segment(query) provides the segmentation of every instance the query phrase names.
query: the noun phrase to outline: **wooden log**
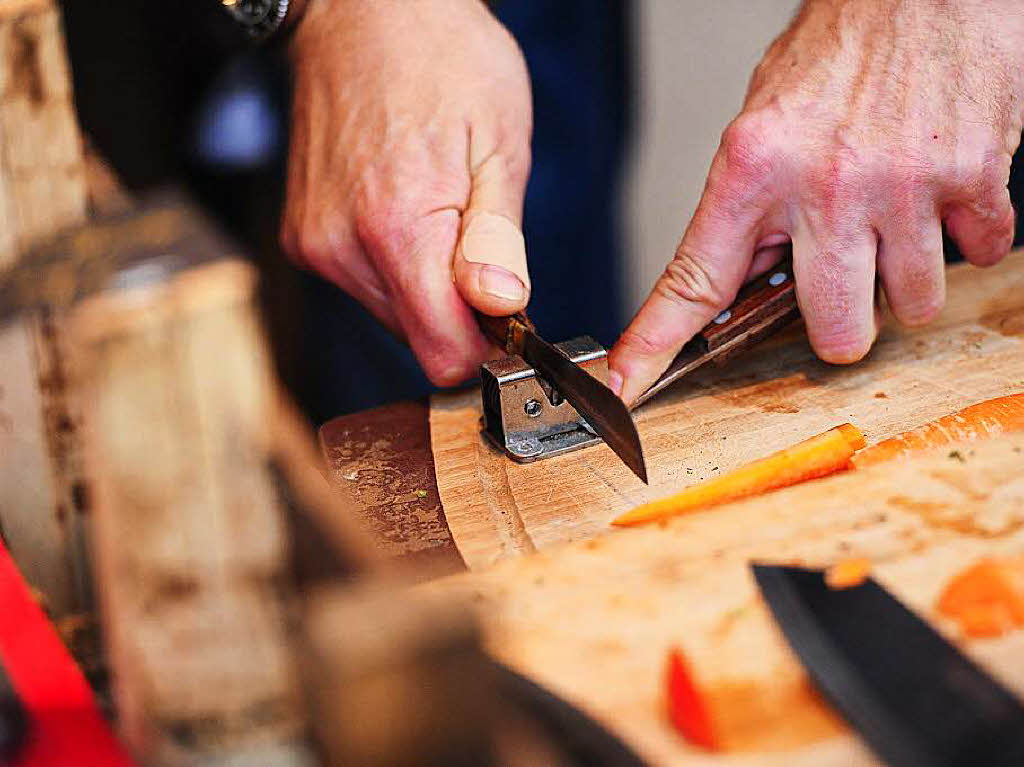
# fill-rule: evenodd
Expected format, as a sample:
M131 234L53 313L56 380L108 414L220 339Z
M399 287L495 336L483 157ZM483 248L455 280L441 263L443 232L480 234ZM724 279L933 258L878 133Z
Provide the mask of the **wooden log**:
M70 384L63 319L58 313L39 311L0 326L0 530L30 583L45 597L46 604L57 617L89 608L88 583L82 564L79 512L86 498L81 478L77 434L78 415ZM0 268L15 266L29 245L85 218L86 189L81 140L75 117L59 12L50 0L5 0L0 3Z
M0 3L0 266L9 265L30 243L84 219L86 208L86 190L82 143L74 112L69 70L59 12L53 2L38 0L7 1Z
M145 764L183 765L220 759L258 759L261 765L295 765L308 759L303 742L303 720L286 623L287 557L280 497L270 466L276 394L268 356L253 307L254 271L242 261L227 259L151 281L156 271L122 272L122 290L88 297L74 313L73 324L84 404L87 465L92 489L94 561L121 730L128 743Z

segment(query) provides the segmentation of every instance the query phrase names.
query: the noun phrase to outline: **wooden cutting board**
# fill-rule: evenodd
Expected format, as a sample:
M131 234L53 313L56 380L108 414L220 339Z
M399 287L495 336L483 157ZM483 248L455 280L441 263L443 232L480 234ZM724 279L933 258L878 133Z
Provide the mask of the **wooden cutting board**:
M421 587L433 592L467 594L481 606L491 653L587 710L655 765L742 765L762 767L851 767L874 764L873 757L814 696L803 672L760 601L748 564L757 560L823 566L851 556L871 558L876 577L901 599L955 637L934 611L935 599L950 577L982 556L1024 553L1024 434L997 441L941 450L918 459L852 472L655 525L618 531L585 541L551 546L529 557L509 558L489 570L446 578ZM673 646L683 648L706 695L728 731L729 752L712 755L690 746L666 723L663 693L666 653ZM964 649L1024 697L1024 630L1001 639L964 641Z
M948 304L937 323L911 331L888 319L871 354L860 363L845 367L827 365L816 359L799 329L723 367L703 369L635 412L652 482L647 488L603 445L530 464L515 464L480 438L480 395L476 390L433 397L430 410L430 439L441 509L456 547L470 570L568 541L587 539L607 531L609 519L641 502L658 497L848 421L859 425L871 443L974 402L1024 390L1024 253L1018 252L988 271L961 264L948 269Z

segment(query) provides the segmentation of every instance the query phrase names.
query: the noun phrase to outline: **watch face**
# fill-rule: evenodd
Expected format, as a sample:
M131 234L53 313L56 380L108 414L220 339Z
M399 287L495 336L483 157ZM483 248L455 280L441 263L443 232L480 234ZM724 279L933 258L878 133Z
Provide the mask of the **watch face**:
M278 3L274 0L227 0L222 0L225 6L244 24L254 26L266 22Z

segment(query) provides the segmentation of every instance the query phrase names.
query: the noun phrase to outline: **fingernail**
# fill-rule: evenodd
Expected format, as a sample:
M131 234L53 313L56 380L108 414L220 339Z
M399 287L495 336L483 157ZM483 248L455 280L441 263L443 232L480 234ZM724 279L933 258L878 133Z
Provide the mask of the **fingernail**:
M480 267L479 280L479 285L482 291L494 297L513 302L522 302L526 296L526 288L522 281L513 273L503 268L492 265L484 265Z
M613 370L608 373L608 386L615 395L620 397L623 384L623 378L621 374Z

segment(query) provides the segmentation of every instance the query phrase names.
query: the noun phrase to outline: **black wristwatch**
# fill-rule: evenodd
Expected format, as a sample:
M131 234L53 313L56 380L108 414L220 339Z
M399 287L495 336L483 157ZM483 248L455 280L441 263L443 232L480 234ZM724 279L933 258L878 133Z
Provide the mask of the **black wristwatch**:
M289 11L291 0L220 0L222 5L253 39L262 41L270 37L282 28Z

